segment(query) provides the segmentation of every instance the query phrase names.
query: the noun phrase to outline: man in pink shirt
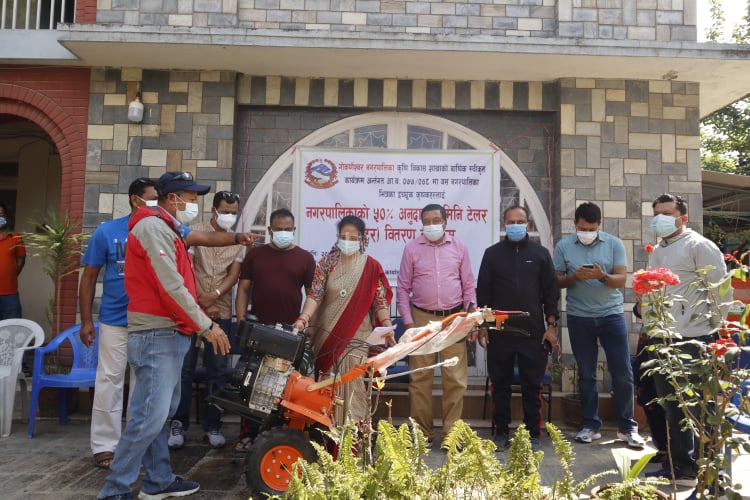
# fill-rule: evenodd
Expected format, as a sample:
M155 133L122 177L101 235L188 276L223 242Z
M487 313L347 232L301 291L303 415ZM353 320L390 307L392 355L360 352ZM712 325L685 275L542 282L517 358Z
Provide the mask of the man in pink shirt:
M406 329L416 326L422 326L431 321L439 321L476 303L476 285L466 245L446 232L447 219L444 207L437 204L429 204L422 209L421 216L424 233L406 245L401 261L397 284L397 307ZM447 435L453 425L462 415L464 394L467 386L467 344L463 340L438 352L441 361L457 356L460 362L454 366L441 368L443 395L442 402L442 436ZM425 370L411 374L409 387L410 401L410 414L431 443L434 437L432 402L433 370ZM410 371L436 363L436 354L409 356ZM473 332L469 337L469 341L474 341L476 337Z

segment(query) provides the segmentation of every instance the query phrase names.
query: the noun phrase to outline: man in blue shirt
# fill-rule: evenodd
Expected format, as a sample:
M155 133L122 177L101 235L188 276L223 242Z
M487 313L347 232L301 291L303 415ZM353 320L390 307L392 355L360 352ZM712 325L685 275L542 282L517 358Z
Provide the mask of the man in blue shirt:
M553 260L560 287L567 288L567 323L572 350L578 366L582 416L582 427L576 436L576 442L588 443L601 438L600 429L602 422L598 414L598 395L596 375L599 343L604 350L611 375L615 410L619 430L616 436L633 448L643 448L646 441L639 435L637 424L633 418L634 405L633 378L629 350L628 333L623 312L623 295L621 289L625 286L627 267L625 248L621 240L600 230L601 220L601 210L596 204L587 202L582 204L575 210L575 221L576 233L563 238L556 247Z
M124 286L125 245L128 234L128 222L131 215L142 205L157 198L154 181L146 178L139 178L131 183L128 191L131 214L102 224L94 231L82 260L84 267L79 290L79 303L81 319L80 337L87 346L93 344L95 336L92 308L96 282L101 267L105 267L99 316L99 332L98 361L94 400L92 404L91 433L90 439L95 466L102 468L109 468L117 444L120 439L125 375L127 364L127 310L128 300Z

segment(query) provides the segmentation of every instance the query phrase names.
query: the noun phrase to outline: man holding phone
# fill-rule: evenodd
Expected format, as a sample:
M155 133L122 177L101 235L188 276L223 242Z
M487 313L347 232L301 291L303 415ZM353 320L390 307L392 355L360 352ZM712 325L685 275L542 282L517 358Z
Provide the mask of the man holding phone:
M575 222L576 232L562 239L555 248L553 260L560 287L567 288L567 323L572 350L578 366L582 416L582 427L576 436L576 442L588 443L601 438L600 429L602 422L598 414L598 395L596 375L599 343L604 350L611 375L615 410L619 430L616 437L634 448L643 448L646 441L639 435L637 424L633 418L634 405L632 368L630 358L627 326L624 318L622 289L625 285L627 268L625 249L621 239L600 230L601 222L601 210L595 203L585 202L575 210Z

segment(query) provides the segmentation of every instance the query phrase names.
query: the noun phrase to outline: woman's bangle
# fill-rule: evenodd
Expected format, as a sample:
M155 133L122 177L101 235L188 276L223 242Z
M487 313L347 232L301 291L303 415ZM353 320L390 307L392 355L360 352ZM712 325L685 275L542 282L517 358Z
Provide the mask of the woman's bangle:
M217 297L220 297L221 296L221 292L218 288L216 289L215 290L215 291L217 295Z
M296 320L295 322L297 322L298 321L303 323L304 327L307 327L308 323L308 320L307 320L300 315Z

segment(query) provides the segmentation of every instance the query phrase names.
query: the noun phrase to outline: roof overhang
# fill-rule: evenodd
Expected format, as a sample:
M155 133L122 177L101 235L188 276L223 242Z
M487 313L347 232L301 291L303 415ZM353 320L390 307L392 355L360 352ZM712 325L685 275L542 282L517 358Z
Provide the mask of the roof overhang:
M550 81L566 77L616 79L675 80L700 83L700 113L702 117L750 94L750 46L685 42L648 42L553 38L400 34L259 30L228 28L193 28L82 25L58 27L60 43L77 57L80 64L93 67L134 67L147 69L228 70L254 75L325 78L387 78L404 79Z
M750 227L750 176L739 175L728 173L708 171L702 171L703 219L710 219L725 227L730 226L742 230Z

